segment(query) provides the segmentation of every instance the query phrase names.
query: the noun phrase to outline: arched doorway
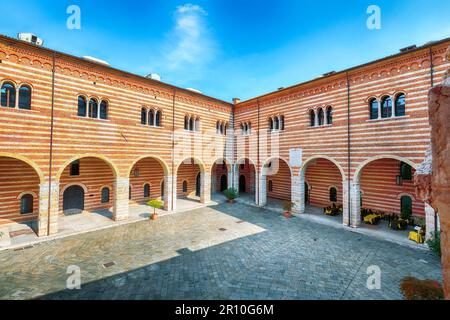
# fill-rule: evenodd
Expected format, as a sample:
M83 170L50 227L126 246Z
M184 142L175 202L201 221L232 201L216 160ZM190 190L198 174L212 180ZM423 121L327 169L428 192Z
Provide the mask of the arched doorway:
M265 161L263 166L261 178L261 183L265 185L266 195L261 194L260 205L266 205L278 211L283 211L284 203L292 201L291 196L291 169L288 163L280 157L273 157Z
M73 185L67 188L66 188L63 194L63 210L64 214L68 215L81 213L84 210L85 192L82 186L77 185Z
M235 165L235 169L236 177L235 184L238 184L239 196L240 201L247 203L252 204L256 203L256 189L257 191L256 167L253 161L247 158L244 158L237 161Z
M196 179L196 196L199 197L200 197L201 193L201 177L200 173L198 173Z
M188 158L179 164L176 172L177 182L177 201L176 208L188 208L202 201L206 202L206 198L210 195L203 195L203 180L205 171L203 163L200 160L192 158Z
M220 191L222 192L228 189L228 177L226 175L222 175L220 179Z

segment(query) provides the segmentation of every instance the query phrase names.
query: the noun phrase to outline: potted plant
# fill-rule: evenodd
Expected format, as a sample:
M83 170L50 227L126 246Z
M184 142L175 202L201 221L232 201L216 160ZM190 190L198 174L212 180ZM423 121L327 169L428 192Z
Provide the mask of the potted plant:
M283 207L284 211L283 216L287 218L291 218L293 216L291 212L294 205L294 203L290 201L284 201L283 203Z
M158 199L153 199L149 201L148 200L147 205L153 208L154 210L153 214L150 215L150 219L152 220L156 220L158 217L157 212L156 214L156 209L160 209L164 206L164 202Z
M228 203L234 203L236 198L240 197L239 196L238 190L234 188L230 188L228 189L227 189L223 192L226 198Z

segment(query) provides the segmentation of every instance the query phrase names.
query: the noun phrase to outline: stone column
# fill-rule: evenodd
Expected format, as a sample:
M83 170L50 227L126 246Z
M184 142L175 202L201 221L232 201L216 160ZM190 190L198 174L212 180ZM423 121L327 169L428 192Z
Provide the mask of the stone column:
M348 185L348 181L346 180L344 180L342 184L342 188L343 210L343 218L342 222L344 226L346 226L351 225L350 220L351 222L351 218L349 216L349 209L350 211L349 204L349 197L350 195Z
M267 177L265 174L261 174L260 177L259 182L259 186L256 191L258 192L259 198L258 196L259 201L257 204L258 206L263 207L267 205L267 184L266 186L267 181Z
M427 203L425 203L425 210L426 230L426 238L427 240L431 238L433 233L435 232L437 226L436 225L437 221L436 220L437 218L435 214L435 210Z
M350 186L351 190L350 191L350 199L351 205L349 209L350 209L350 223L351 227L355 228L359 226L361 224L360 203L360 194L361 194L359 181L351 181Z
M115 194L114 198L113 217L113 221L120 221L128 219L129 213L129 185L130 187L129 177L116 177L114 189Z
M40 237L56 234L58 231L58 225L59 203L59 182L52 182L51 186L47 183L40 184L39 199L39 214L37 228L36 233ZM48 214L49 196L50 198L50 232L48 232Z
M233 188L234 188L239 191L239 166L240 165L236 164L232 166L232 170Z
M293 204L292 213L295 214L301 214L305 212L305 193L304 186L305 184L304 177L300 171L300 168L291 168L294 173L291 177L291 200Z
M210 173L202 172L201 175L201 191L200 202L203 204L209 204L211 201L211 175Z
M210 181L211 189L212 194L218 193L217 186L217 178L216 174L212 174L211 177Z
M175 211L174 207L176 202L176 177L170 176L165 176L164 179L164 199L163 197L164 205L164 210L167 211ZM175 193L174 195L172 191L173 189L173 185L175 179L175 187L174 191Z
M228 166L227 169L227 182L228 188L234 188L239 189L234 186L234 179L233 166Z

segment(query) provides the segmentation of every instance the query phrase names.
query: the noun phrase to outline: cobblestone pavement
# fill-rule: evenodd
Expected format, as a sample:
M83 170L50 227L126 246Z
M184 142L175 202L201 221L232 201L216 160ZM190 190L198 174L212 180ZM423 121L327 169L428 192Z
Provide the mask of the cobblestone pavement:
M319 224L299 218L286 219L275 213L241 204L223 204L218 206L165 216L156 221L144 221L99 231L47 242L20 251L8 250L0 253L0 299L27 299L31 298L54 299L368 299L402 299L398 283L405 276L442 280L439 260L433 254L374 239L363 235ZM70 264L81 267L81 290L66 290L67 268ZM367 267L377 265L381 270L381 290L367 290ZM115 262L114 266L104 267L109 262Z

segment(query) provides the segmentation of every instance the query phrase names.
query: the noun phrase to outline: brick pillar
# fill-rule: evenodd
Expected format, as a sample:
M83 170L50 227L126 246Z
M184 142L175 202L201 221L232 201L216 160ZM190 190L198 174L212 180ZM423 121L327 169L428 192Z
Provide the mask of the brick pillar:
M425 210L426 230L426 238L427 240L431 238L432 237L432 233L435 232L436 228L436 221L435 211L429 204L425 203Z
M114 198L113 217L113 221L120 221L128 219L129 213L129 188L130 184L129 177L124 178L122 177L116 177L114 190L115 194Z
M176 196L176 177L170 176L165 176L164 179L164 199L163 197L164 205L164 210L167 211L173 211L175 210ZM174 181L175 179L175 187L174 192L175 194L172 193L172 188Z
M350 210L350 219L351 219L350 223L351 227L355 228L359 226L361 224L360 203L360 194L361 194L359 181L355 182L356 181L351 181L350 186L351 190L350 191L350 199L351 203ZM348 203L348 198L347 201Z
M305 193L304 186L305 182L304 179L304 175L300 172L300 168L291 168L294 173L291 177L291 200L293 204L292 213L295 214L300 214L305 212Z
M257 203L258 206L263 207L267 205L267 184L266 186L267 180L267 176L263 174L261 174L259 181L259 186L256 191L257 191L259 195L258 200L259 198L259 203Z
M36 232L39 237L46 236L48 235L48 215L49 195L50 197L50 235L58 233L58 225L59 203L59 183L55 182L52 182L51 186L47 183L40 184L39 199L39 215L37 228Z
M201 175L201 191L200 202L203 204L207 204L211 202L211 174L209 173L202 172Z

